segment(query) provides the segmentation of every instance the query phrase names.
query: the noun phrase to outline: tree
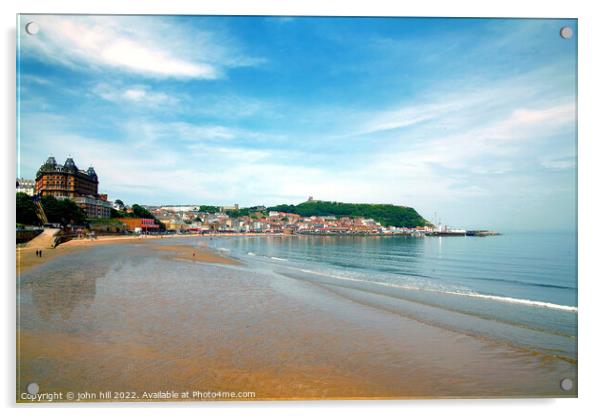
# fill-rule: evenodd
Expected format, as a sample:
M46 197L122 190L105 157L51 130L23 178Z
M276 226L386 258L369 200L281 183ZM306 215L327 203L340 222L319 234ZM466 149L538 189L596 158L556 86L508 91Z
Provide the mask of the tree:
M400 226L409 227L424 226L426 222L413 208L393 205L389 204L361 204L323 201L312 201L303 203L296 205L280 205L269 208L270 211L275 211L298 214L304 217L316 216L357 217L371 218L379 222L384 226Z
M132 207L132 212L134 217L139 218L146 218L155 219L154 215L149 211L145 208L137 204L133 204Z
M114 202L114 203L118 208L120 211L124 211L125 207L125 205L123 201L119 199L116 199Z
M16 194L16 222L20 224L32 225L36 225L40 224L40 220L38 219L33 201L31 197L24 193L20 192Z
M214 213L216 213L220 211L220 207L207 205L200 205L198 209L199 212Z
M137 204L132 204L132 213L128 217L138 218L142 218L153 219L154 223L158 225L160 230L164 230L166 229L165 225L161 222L149 211L145 208Z
M84 211L70 199L57 200L54 196L44 196L41 200L43 208L49 222L54 223L59 223L63 225L72 224L82 224L86 222L86 216Z
M110 217L113 218L122 218L127 216L128 215L126 212L115 210L117 209L111 208L110 211Z

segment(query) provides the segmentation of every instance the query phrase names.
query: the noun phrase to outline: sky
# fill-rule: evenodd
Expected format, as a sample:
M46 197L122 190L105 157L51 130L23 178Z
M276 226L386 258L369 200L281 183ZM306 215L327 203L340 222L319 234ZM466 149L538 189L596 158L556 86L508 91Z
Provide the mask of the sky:
M505 230L576 230L576 100L577 24L575 20L378 18L20 15L17 58L18 130L18 177L33 178L41 164L51 155L61 164L70 155L81 170L93 165L99 177L99 191L128 204L190 204L254 206L304 202L308 198L346 202L388 203L414 207L423 217L457 227ZM31 21L38 23L39 33L30 36L23 28ZM562 26L572 27L574 36L565 40L558 34Z

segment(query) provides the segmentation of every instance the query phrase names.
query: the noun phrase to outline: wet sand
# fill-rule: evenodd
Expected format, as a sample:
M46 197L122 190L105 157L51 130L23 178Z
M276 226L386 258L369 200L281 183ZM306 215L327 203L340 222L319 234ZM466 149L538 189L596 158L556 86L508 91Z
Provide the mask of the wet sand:
M100 245L110 245L140 243L145 243L154 241L175 238L195 238L200 239L215 236L210 233L205 236L193 235L169 235L163 236L141 235L103 236L92 239L85 238L81 239L74 239L61 244L55 248L51 248L46 245L42 246L29 243L16 248L16 254L17 276L33 267L38 266L58 256L71 253L75 251ZM226 264L236 264L235 260L223 257L211 252L207 249L197 248L200 257L192 260L203 262L220 262ZM186 252L182 251L181 255L174 255L173 258L178 258L187 259L188 254L192 255L192 251L185 248ZM36 250L42 250L42 257L36 255ZM171 250L176 251L173 249L165 248L165 250Z
M59 246L56 248L50 248L46 247L42 248L36 247L17 247L16 252L17 278L19 278L22 273L33 267L41 265L58 256L78 251L76 246ZM40 257L36 255L36 250L42 249L42 256Z
M169 258L186 261L209 263L215 263L235 265L241 265L241 263L235 259L222 256L212 251L206 247L199 246L179 245L161 245L159 246L153 246L153 250L170 252Z
M29 402L20 395L31 381L40 384L40 393L61 392L65 398L68 392L96 394L83 400L99 401L116 399L99 397L101 392L132 392L126 400L148 400L143 393L175 392L253 392L254 396L238 400L461 397L575 397L575 391L563 393L557 386L561 376L575 376L575 365L421 323L400 315L349 300L320 285L249 270L239 263L186 261L196 249L204 253L203 247L134 242L122 245L92 245L86 257L74 252L24 273L19 298L17 401ZM191 396L183 400L200 400Z

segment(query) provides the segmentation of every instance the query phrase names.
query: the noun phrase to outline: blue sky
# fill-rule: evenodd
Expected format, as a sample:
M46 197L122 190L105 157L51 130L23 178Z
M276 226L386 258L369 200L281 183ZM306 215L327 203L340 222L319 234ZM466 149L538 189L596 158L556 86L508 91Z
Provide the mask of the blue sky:
M78 16L21 16L19 31L19 175L30 179L50 154L61 163L70 154L81 169L93 165L100 178L100 191L131 204L257 204L300 203L310 195L323 200L390 203L415 207L427 219L436 216L449 225L471 228L574 230L576 217L576 22L572 20L361 18ZM41 30L33 37L22 30L29 21L37 22ZM559 36L561 26L572 26L575 36L567 41Z

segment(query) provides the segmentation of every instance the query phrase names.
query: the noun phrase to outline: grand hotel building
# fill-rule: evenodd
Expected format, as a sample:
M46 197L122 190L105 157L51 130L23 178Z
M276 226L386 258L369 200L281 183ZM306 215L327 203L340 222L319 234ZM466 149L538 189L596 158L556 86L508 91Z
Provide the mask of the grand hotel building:
M67 158L63 165L57 164L54 157L49 157L45 163L41 166L36 175L35 186L35 194L42 196L53 196L59 199L67 198L71 199L84 210L89 218L109 218L112 205L107 200L107 196L102 194L98 194L98 178L92 166L85 170L79 170L72 158Z

